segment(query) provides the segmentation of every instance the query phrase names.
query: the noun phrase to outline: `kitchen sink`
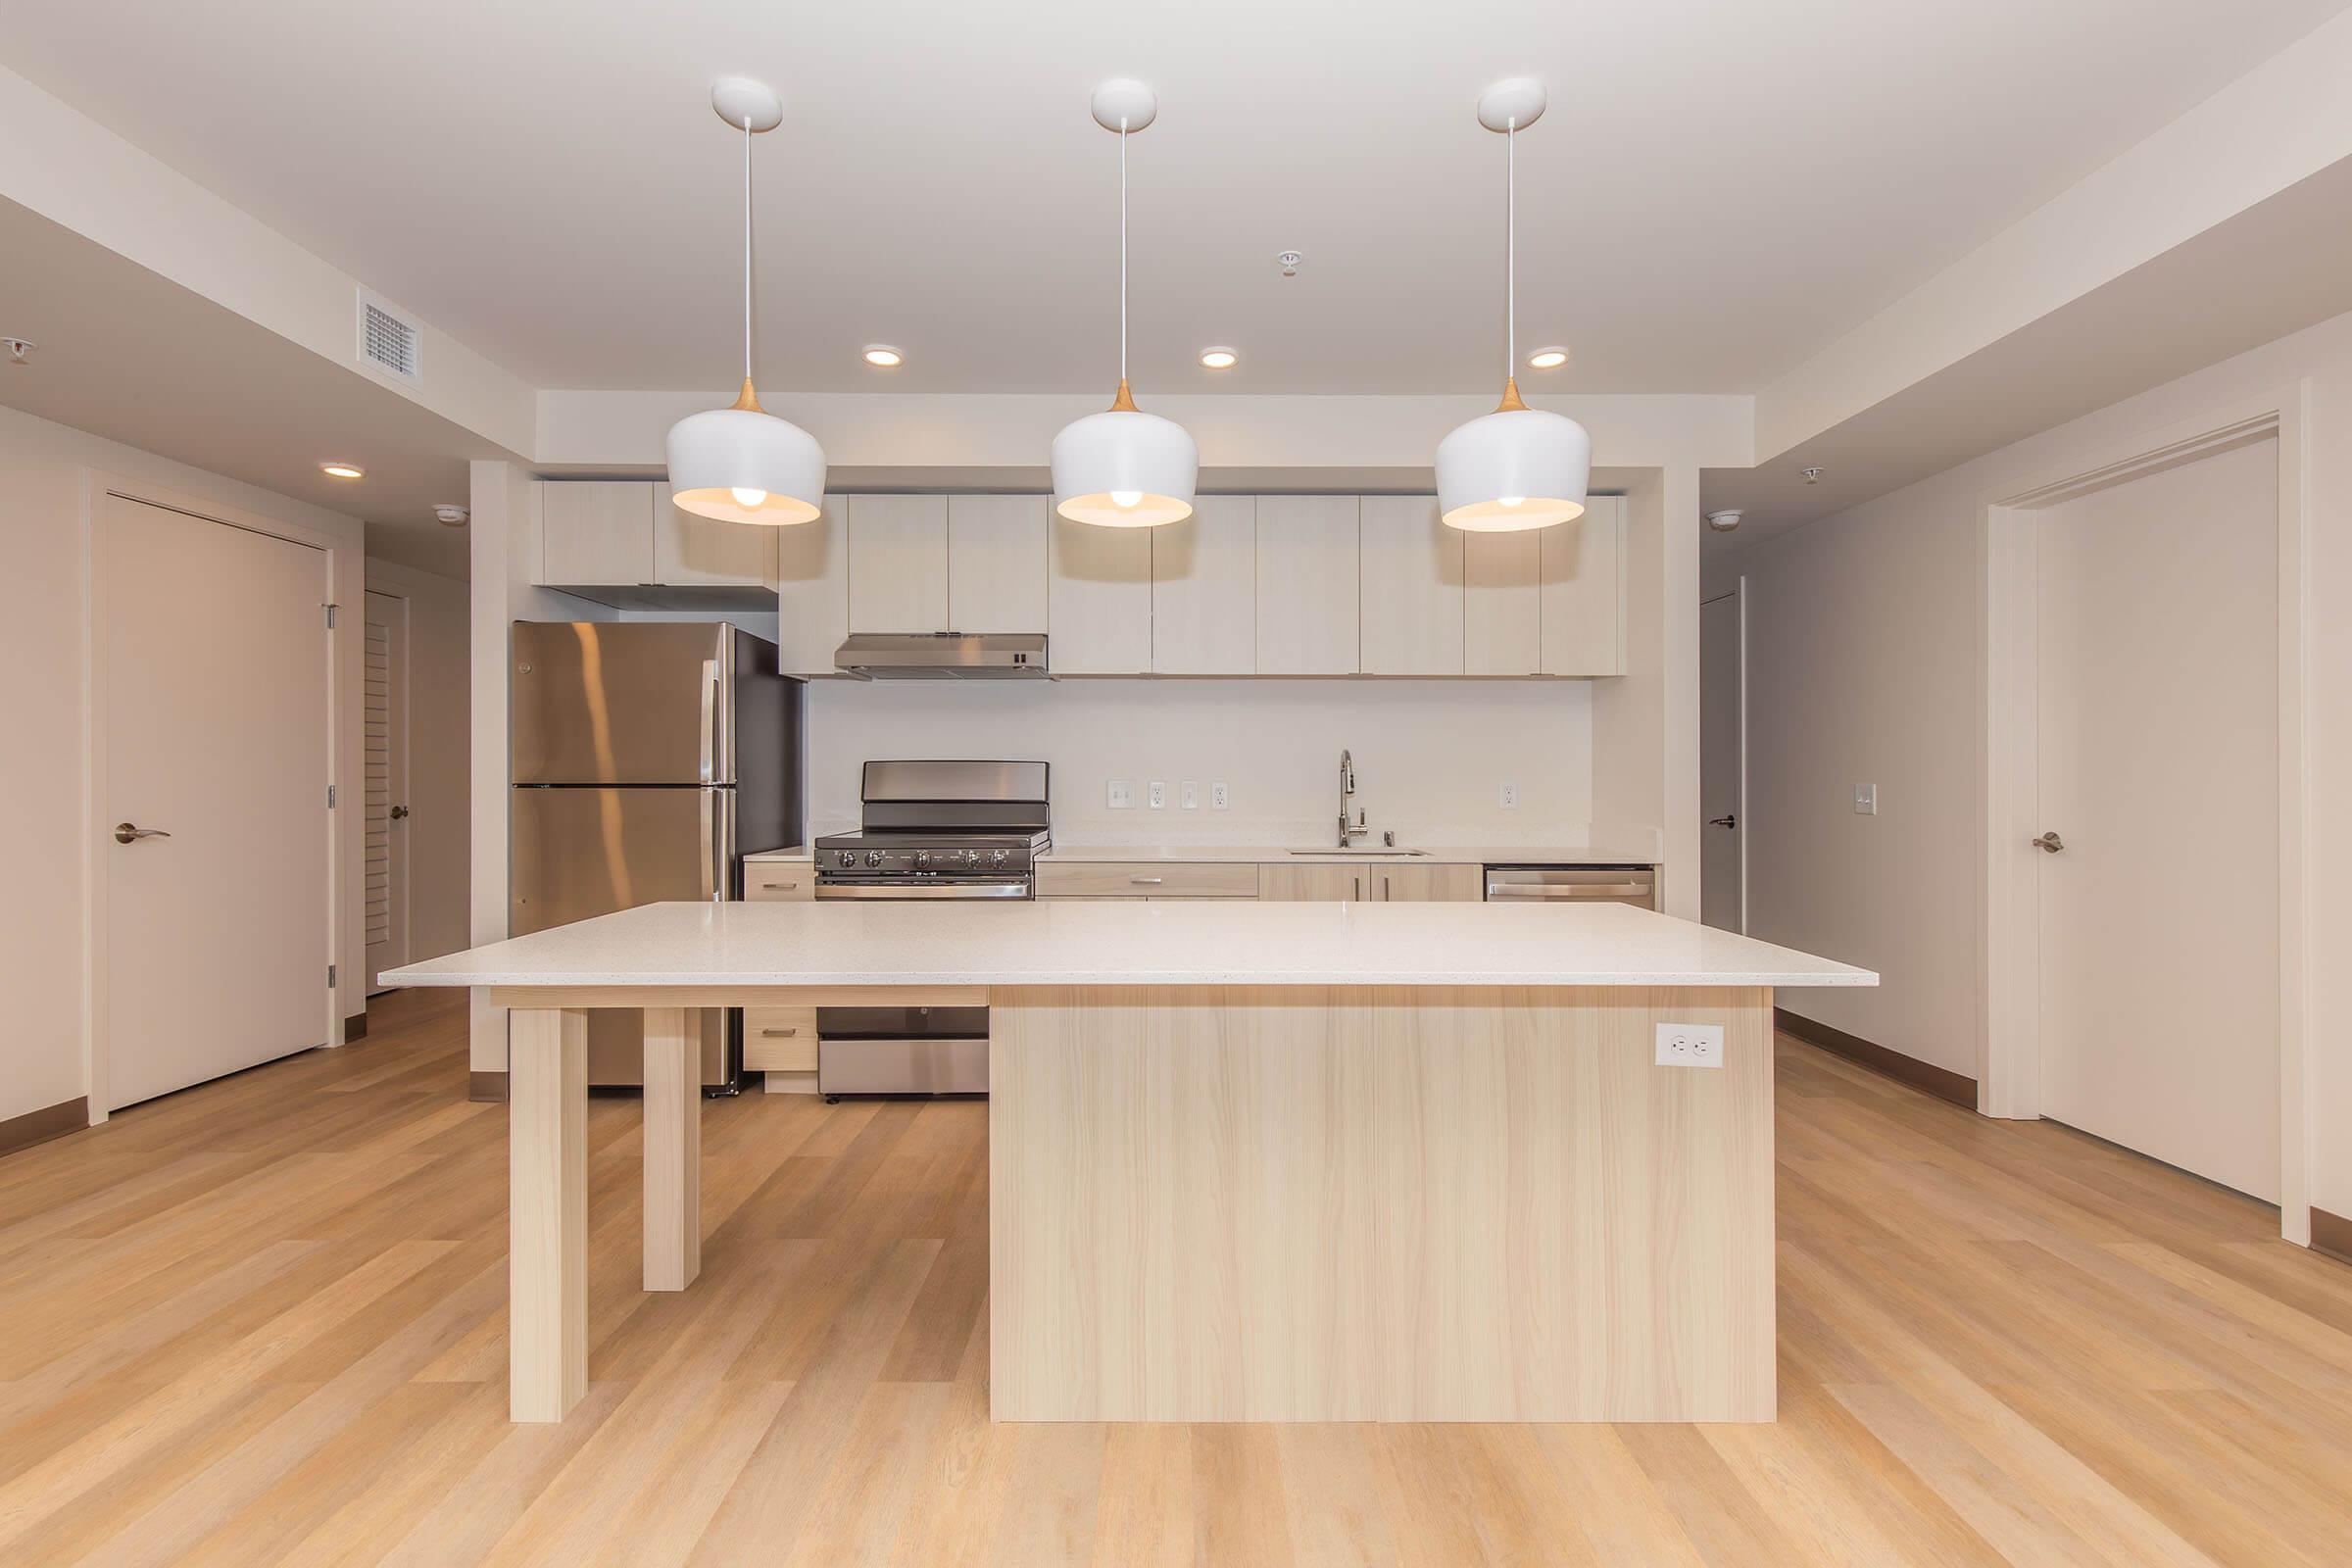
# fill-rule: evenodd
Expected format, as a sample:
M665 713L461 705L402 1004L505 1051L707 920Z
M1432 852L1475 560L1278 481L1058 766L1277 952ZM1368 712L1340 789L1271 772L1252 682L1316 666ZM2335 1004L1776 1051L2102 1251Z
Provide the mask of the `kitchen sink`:
M1378 847L1370 848L1349 847L1345 849L1338 848L1322 849L1289 849L1286 854L1298 857L1335 858L1394 858L1426 857L1429 852L1422 849Z

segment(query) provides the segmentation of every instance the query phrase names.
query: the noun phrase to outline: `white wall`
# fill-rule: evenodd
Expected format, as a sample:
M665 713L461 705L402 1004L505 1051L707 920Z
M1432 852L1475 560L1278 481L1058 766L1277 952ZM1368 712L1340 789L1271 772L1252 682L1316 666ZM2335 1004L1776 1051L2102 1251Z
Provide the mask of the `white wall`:
M2292 335L1802 529L1709 562L1713 583L1745 571L1750 588L1749 903L1752 934L1878 967L1886 983L1876 991L1785 994L1792 1009L1954 1070L1977 1075L1981 756L1977 710L1982 673L1980 529L1984 503L2162 442L2215 409L2278 392L2303 412L2308 538L2308 776L2312 812L2305 855L2315 1096L2312 1202L2338 1215L2352 1215L2352 819L2333 807L2352 792L2352 315ZM1879 783L1880 815L1851 814L1851 784ZM2213 854L2213 845L2183 842L2184 865ZM2196 744L2194 714L2183 715L2182 745Z
M469 590L466 582L372 558L366 562L367 590L402 598L408 603L408 804L412 813L405 825L409 861L408 904L412 961L440 956L468 946L470 818L469 798L470 732Z
M337 599L357 604L361 591L362 526L358 520L0 407L0 528L9 567L0 574L0 715L5 715L7 744L0 748L0 864L7 867L0 903L0 996L6 996L10 1022L0 1033L0 1119L77 1099L88 1092L89 846L96 825L86 819L89 726L86 658L91 474L126 479L322 532L337 539ZM336 959L348 981L337 1009L345 1017L363 1011L359 812L349 813L335 858L344 929ZM360 753L358 637L344 637L337 656L337 776L356 779Z
M1086 680L1027 683L811 682L808 688L810 823L817 833L856 825L859 764L867 759L912 757L1038 759L1051 762L1056 841L1072 844L1212 843L1312 847L1336 840L1339 754L1350 748L1373 830L1396 829L1400 843L1513 846L1585 843L1592 814L1592 686L1586 682L1183 680ZM1137 784L1134 809L1108 809L1103 786L1114 777ZM1155 778L1168 784L1166 808L1150 810L1146 786ZM1505 779L1520 785L1520 808L1501 810L1497 788ZM1179 785L1188 778L1200 784L1200 808L1181 809ZM1226 781L1232 805L1222 813L1211 808L1209 784Z

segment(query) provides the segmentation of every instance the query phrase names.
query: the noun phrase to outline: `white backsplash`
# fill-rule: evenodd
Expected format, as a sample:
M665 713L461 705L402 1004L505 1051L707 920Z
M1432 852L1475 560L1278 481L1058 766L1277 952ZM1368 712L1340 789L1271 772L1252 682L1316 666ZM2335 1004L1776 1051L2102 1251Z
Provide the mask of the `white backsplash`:
M812 835L855 827L858 814L858 765L867 759L941 758L1042 760L1051 763L1054 833L1064 844L1325 845L1336 837L1339 755L1349 748L1374 837L1393 829L1402 844L1578 845L1587 841L1592 810L1591 686L1577 681L1086 679L1052 682L811 682L808 694L809 824ZM1104 804L1109 780L1132 781L1136 806L1115 811ZM1232 794L1228 810L1211 809L1211 784L1222 779ZM1519 807L1504 810L1497 800L1504 782L1516 784ZM1166 808L1147 807L1153 779L1166 785ZM1182 785L1198 784L1200 808L1181 808Z

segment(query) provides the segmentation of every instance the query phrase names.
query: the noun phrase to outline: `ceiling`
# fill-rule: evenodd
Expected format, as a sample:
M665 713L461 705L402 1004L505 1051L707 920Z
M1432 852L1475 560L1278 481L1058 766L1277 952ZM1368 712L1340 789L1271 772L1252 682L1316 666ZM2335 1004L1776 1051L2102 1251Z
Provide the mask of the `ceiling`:
M437 524L432 506L468 500L468 459L501 455L493 445L369 379L282 337L13 202L0 199L0 257L7 258L0 331L20 330L38 344L26 366L0 365L0 404L368 521L368 554L461 579L469 573L466 532ZM330 479L317 466L330 459L352 461L368 471L359 482Z
M2218 17L2213 0L1983 0L1936 7L1830 0L1656 0L1602 9L1504 0L1476 10L1379 0L1349 6L1030 0L1013 9L959 1L809 8L728 0L663 8L633 0L414 0L394 8L279 0L172 7L142 0L0 0L8 66L537 386L709 389L730 381L738 338L737 142L706 107L714 75L760 75L787 97L785 127L759 141L762 386L813 390L1054 391L1106 389L1115 372L1115 142L1085 112L1096 79L1131 72L1159 88L1160 122L1132 143L1136 371L1139 391L1461 392L1491 389L1498 370L1502 147L1471 115L1481 85L1522 72L1549 82L1552 110L1521 142L1521 345L1571 344L1568 369L1524 377L1531 391L1751 391L2336 12L2345 0L2270 0ZM906 368L877 373L856 357L872 340L905 348ZM1206 344L1237 346L1242 367L1219 376L1193 362ZM1280 277L1275 255L1302 251L1298 276Z

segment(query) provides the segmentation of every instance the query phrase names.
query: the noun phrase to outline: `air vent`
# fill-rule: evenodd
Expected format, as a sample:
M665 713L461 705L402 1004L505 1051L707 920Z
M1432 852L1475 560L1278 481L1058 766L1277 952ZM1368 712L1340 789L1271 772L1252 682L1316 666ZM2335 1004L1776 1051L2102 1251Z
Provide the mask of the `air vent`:
M359 353L363 361L413 384L420 380L420 335L419 328L363 290L359 297Z

